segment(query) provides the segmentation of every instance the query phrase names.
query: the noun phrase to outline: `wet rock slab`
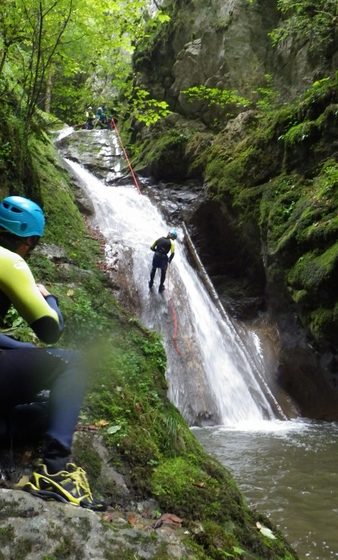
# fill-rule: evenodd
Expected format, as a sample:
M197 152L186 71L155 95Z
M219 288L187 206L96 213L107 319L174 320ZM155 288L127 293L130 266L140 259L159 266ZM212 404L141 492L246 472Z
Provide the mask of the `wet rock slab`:
M57 142L57 147L64 157L70 159L79 163L89 170L98 178L102 180L107 184L111 184L120 179L126 174L127 166L117 141L115 133L110 130L79 130Z

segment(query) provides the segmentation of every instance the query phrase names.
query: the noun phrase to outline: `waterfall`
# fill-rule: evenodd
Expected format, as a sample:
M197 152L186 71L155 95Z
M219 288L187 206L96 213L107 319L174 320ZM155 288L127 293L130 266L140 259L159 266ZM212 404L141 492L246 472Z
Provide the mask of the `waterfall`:
M182 228L177 228L178 236L175 257L168 269L165 295L157 293L159 278L155 277L154 291L150 292L148 286L152 257L150 246L154 240L166 234L170 228L157 208L148 198L137 191L132 184L108 187L80 165L66 158L66 163L92 201L95 211L93 222L105 238L107 245L107 259L118 246L120 253L127 255L131 266L125 269L125 278L133 287L139 301L141 320L147 327L160 333L163 339L167 357L168 396L190 424L220 424L228 426L251 423L258 423L264 419L275 419L278 405L264 379L263 363L259 351L259 342L251 336L250 344L246 348L245 339L239 330L225 313L221 313L212 300L200 277L189 262ZM115 143L115 155L118 156L118 148ZM174 341L175 325L177 330Z

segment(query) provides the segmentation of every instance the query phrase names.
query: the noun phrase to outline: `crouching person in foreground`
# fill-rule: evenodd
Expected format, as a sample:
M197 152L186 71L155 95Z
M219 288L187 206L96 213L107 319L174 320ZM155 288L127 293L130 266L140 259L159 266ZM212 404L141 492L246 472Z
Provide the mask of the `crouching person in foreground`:
M70 457L73 436L84 394L86 382L86 377L80 355L76 351L51 347L41 348L29 343L25 343L0 333L0 415L10 424L14 422L16 409L33 402L41 391L49 392L47 417L43 432L43 447L41 463L36 466L29 481L22 488L37 496L48 499L53 499L92 509L103 509L102 504L94 502L85 471L71 462ZM63 319L56 298L42 285L36 283L26 260L44 232L45 220L43 212L37 204L26 198L19 196L9 196L0 202L0 318L4 317L12 304L41 341L48 344L53 344L58 340L63 330Z

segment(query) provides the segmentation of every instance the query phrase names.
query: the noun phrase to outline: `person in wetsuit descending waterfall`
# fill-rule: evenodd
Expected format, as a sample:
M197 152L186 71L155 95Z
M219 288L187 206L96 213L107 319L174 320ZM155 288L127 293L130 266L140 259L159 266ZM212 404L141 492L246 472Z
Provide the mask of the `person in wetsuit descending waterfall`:
M20 432L19 412L38 400L37 396L43 391L49 394L45 425L42 429L43 449L42 459L23 489L43 498L51 498L78 506L99 510L102 506L93 500L85 471L70 461L71 445L85 389L86 379L81 356L74 350L50 347L44 348L20 341L4 334L0 334L0 420L16 438L16 431L22 436L35 430L22 422ZM8 196L0 202L0 318L4 318L12 305L41 341L48 344L55 343L63 332L63 320L57 299L41 284L37 284L26 261L44 232L45 220L43 211L35 202L20 196Z
M165 288L164 284L168 265L174 257L175 251L175 245L173 241L177 239L177 234L175 229L169 231L168 235L166 237L162 237L158 239L151 245L150 249L155 252L153 257L152 266L149 283L149 289L152 289L157 268L161 269L161 275L160 279L159 292L163 292ZM170 252L170 256L168 257L169 252Z

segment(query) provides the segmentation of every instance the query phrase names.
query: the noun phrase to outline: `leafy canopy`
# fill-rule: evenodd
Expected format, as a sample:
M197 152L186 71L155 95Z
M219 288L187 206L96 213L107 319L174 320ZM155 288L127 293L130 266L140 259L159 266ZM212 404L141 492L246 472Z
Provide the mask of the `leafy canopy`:
M145 31L147 22L151 21L154 28L166 22L169 17L159 11L152 17L147 11L148 0L2 0L2 7L0 13L0 98L8 99L12 91L20 100L19 112L28 124L37 107L51 111L64 120L80 119L86 105L99 105L103 102L113 104L117 95L128 90L126 85L131 66L131 55L137 42L141 41L152 26Z

